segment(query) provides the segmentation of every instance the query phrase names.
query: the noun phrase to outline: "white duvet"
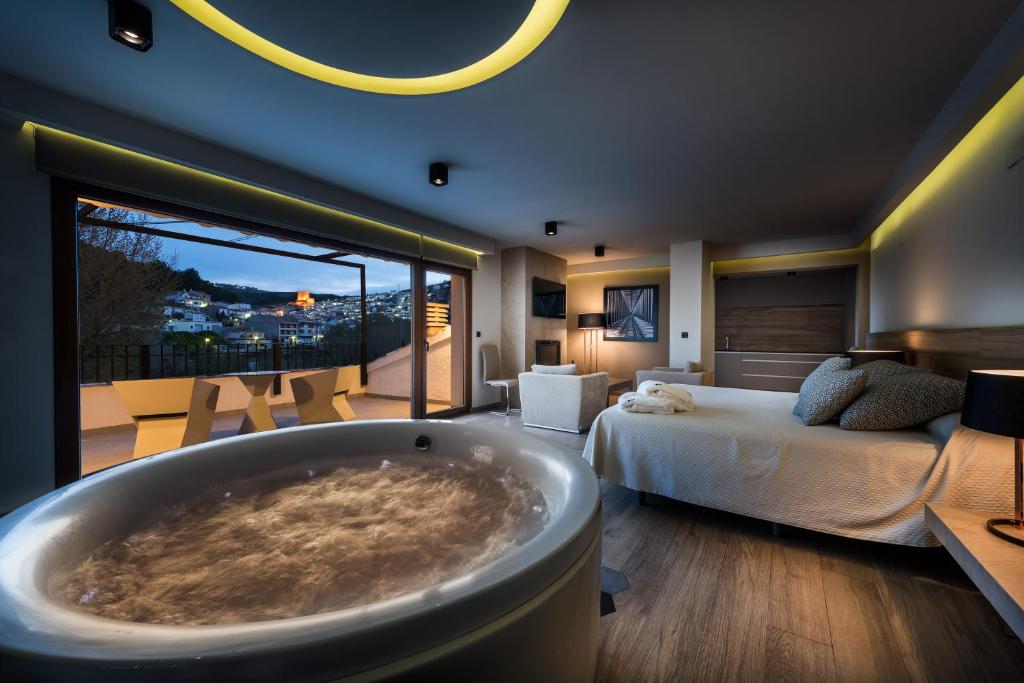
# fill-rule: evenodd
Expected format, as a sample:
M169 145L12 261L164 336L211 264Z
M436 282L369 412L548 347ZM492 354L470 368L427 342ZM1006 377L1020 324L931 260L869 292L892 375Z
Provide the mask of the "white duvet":
M1005 515L1012 511L1012 440L958 428L945 447L923 430L876 432L843 431L837 425L805 426L791 413L798 395L789 393L692 386L696 411L673 415L631 414L612 407L601 413L592 426L583 455L598 474L613 483L683 501L789 525L861 539L916 546L938 545L935 538L924 525L923 504L934 501Z

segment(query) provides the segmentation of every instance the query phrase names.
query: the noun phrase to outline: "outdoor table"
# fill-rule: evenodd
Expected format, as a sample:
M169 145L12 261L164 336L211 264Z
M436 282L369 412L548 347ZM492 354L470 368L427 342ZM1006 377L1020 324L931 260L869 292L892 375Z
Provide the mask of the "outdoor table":
M249 392L251 397L239 430L239 434L245 434L276 429L277 425L273 418L266 396L268 390L276 377L287 373L286 369L261 371L228 373L219 376L228 377L236 377Z

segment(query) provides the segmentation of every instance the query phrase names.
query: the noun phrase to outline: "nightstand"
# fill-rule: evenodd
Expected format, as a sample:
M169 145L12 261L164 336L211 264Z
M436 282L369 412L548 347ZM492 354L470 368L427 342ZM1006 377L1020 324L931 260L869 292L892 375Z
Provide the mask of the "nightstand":
M993 514L972 511L942 504L926 504L925 509L926 524L982 593L1018 636L1024 640L1024 548L1007 542L987 531L986 522Z

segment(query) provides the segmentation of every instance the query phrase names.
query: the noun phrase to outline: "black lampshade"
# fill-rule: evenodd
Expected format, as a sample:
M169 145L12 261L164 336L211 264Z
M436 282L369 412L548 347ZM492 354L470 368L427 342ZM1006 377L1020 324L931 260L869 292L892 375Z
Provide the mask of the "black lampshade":
M603 329L606 325L606 318L605 313L582 313L578 315L578 329Z
M961 424L972 429L1013 438L1024 439L1024 370L978 370L969 372L967 383L965 399L962 411Z
M546 221L545 224L545 234L548 236L553 236L557 235L557 221Z
M901 350L877 350L851 349L845 353L847 357L852 359L852 368L871 361L884 360L890 360L901 363L905 363L905 353Z

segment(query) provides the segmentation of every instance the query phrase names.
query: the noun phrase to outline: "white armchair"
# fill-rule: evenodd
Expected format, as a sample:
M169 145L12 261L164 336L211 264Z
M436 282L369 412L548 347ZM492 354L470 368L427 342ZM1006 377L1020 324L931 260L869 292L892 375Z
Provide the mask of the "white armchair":
M580 433L588 430L599 413L607 407L608 383L608 374L604 372L582 375L548 374L528 372L519 374L520 397L524 425Z
M703 365L692 363L688 363L686 368L656 367L652 370L638 370L636 374L636 385L639 386L643 381L650 380L673 384L706 385L713 384L711 372L703 370Z

